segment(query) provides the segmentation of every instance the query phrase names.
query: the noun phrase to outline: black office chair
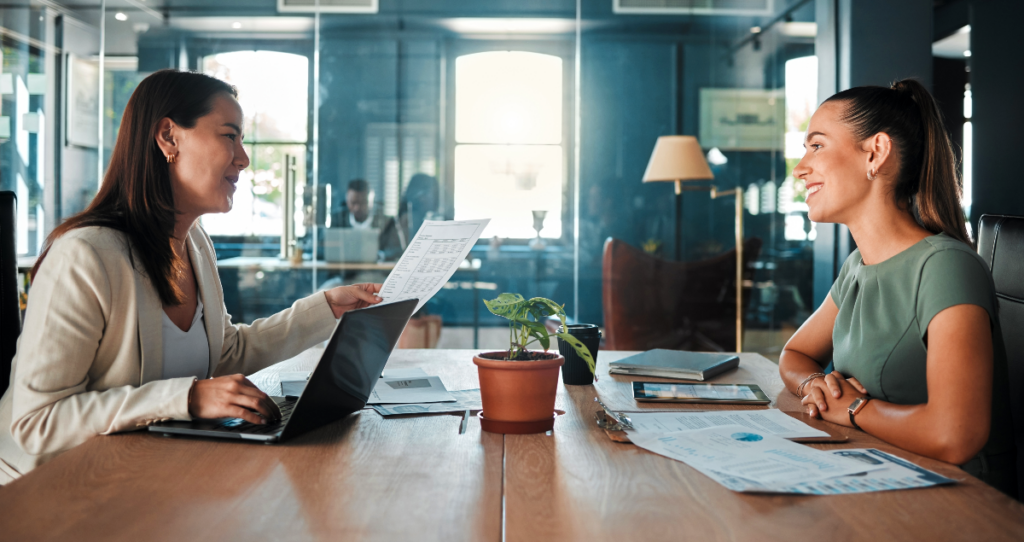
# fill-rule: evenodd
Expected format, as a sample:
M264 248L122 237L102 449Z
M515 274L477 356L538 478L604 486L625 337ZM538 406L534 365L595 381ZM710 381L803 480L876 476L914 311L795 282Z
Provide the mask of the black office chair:
M0 193L0 396L6 390L9 384L12 363L21 326L21 317L17 279L16 234L16 216L17 198L13 192L5 191Z
M984 215L979 220L978 252L988 264L992 272L999 303L999 317L1007 356L1012 414L1017 453L1018 499L1024 498L1024 217Z

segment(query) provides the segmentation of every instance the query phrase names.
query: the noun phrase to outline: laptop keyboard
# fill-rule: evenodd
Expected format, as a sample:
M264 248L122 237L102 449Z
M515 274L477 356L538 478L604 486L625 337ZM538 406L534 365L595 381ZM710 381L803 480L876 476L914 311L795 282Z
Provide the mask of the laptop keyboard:
M279 421L263 425L251 423L240 418L234 418L228 419L215 427L215 430L255 434L272 434L281 430L287 423L293 411L296 401L294 400L286 400L278 405L283 415Z

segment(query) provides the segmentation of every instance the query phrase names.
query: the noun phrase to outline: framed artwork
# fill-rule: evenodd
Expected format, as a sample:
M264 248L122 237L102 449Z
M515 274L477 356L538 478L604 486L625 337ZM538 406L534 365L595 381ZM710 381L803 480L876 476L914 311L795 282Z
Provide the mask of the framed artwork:
M97 148L99 143L98 135L99 111L99 67L97 62L67 54L67 97L66 134L67 144L83 147Z
M770 90L754 89L729 89L701 88L700 93L700 125L699 138L702 148L716 147L722 150L766 151L767 150L784 150L785 114L785 89Z

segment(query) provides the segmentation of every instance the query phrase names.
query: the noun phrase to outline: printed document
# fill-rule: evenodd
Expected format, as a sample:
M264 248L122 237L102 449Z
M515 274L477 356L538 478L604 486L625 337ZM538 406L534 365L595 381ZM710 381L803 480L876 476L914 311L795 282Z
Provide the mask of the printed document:
M635 432L629 436L635 445L648 450L686 463L702 472L706 470L737 477L767 486L783 483L790 485L817 481L882 469L884 465L876 465L828 453L794 443L766 432L737 425L727 425L698 430L667 433L653 433Z
M777 493L819 495L846 494L918 488L956 483L956 480L948 478L876 449L845 449L831 451L827 453L885 467L871 472L796 484L761 484L742 478L728 475L709 470L697 469L729 489L737 492L760 493Z
M382 373L381 378L402 378L425 377L429 376L422 368L418 367L412 368L397 368L393 369L385 368Z
M430 414L472 411L478 411L482 409L481 397L479 389L471 389L448 392L455 398L455 402L422 403L406 404L376 404L371 407L383 417L407 414Z
M384 299L383 303L391 303L411 299L419 299L417 311L444 286L465 259L488 223L489 219L459 221L425 221L394 268L387 277L378 295Z
M368 398L367 404L379 404L392 403L399 404L444 402L456 400L447 390L438 376L426 376L424 377L381 377Z
M280 373L281 390L281 396L301 396L311 374L310 370L300 372L284 372ZM403 378L424 377L428 376L423 369L417 368L384 369L383 373L381 378Z
M779 437L788 439L803 438L828 437L829 433L815 429L777 409L749 410L693 412L678 411L672 412L626 413L634 428L626 432L666 433L695 430L724 425L740 425L744 427L769 433Z

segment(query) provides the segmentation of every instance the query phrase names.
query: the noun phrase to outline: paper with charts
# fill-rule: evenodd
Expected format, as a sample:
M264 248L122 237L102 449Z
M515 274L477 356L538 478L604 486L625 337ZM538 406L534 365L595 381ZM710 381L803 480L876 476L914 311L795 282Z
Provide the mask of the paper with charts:
M386 304L411 299L420 299L415 310L419 309L444 286L464 260L489 222L488 219L457 221L425 221L394 268L388 276L379 293Z
M811 483L830 478L853 475L884 468L882 464L873 464L827 453L819 450L794 443L766 432L738 425L725 425L696 430L665 433L631 433L630 438L636 445L649 451L681 461L702 472L710 471L747 480L763 486L789 485L803 483Z
M846 449L822 451L792 443L771 434L736 425L715 427L688 432L631 434L631 440L642 448L686 463L732 491L754 493L782 493L815 495L846 494L917 488L957 483L953 480L876 449ZM860 467L850 469L851 463L860 463Z

